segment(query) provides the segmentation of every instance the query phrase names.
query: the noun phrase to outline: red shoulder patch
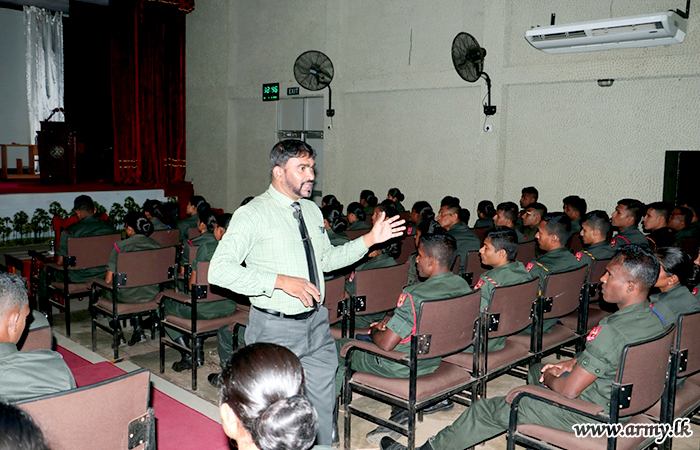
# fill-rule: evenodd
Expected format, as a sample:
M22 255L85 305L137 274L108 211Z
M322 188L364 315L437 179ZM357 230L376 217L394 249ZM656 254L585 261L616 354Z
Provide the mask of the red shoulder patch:
M407 227L406 230L406 234L408 235L412 235L413 229L413 227Z
M698 287L697 287L693 289L692 294L695 296L697 296L699 288L698 290Z
M352 271L349 277L349 282L353 283L355 276L355 271Z
M533 268L535 264L533 262L529 262L526 266L526 270L529 271Z
M599 333L601 329L600 325L596 327L594 327L587 336L586 339L587 342L589 342L595 339Z
M575 258L580 261L582 257L583 253L580 251L575 254Z
M613 238L610 242L610 246L613 247L615 247L617 239L618 238Z
M407 297L407 294L405 293L401 293L399 297L397 303L397 307L401 307L404 303Z
M482 279L480 279L474 287L474 289L478 289L482 287L484 283L484 280Z

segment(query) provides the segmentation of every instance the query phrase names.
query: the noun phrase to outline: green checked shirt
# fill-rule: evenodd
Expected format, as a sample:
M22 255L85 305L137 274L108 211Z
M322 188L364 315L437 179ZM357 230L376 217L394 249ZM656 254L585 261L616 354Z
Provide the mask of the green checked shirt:
M274 288L277 274L309 279L306 255L297 220L294 216L293 200L270 186L266 191L235 212L226 233L218 245L211 262L209 273L209 282L250 297L251 305L274 310L290 315L304 312L310 309L304 306L300 300ZM329 272L349 265L360 259L367 251L363 238L358 238L342 246L332 247L324 226L322 213L315 203L306 199L299 199L302 213L314 250L322 300L325 293L323 272ZM244 261L247 267L241 266Z

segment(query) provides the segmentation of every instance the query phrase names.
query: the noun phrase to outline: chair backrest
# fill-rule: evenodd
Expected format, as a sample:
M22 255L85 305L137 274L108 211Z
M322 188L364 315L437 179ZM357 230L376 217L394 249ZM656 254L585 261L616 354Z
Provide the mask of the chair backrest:
M25 351L31 351L41 349L52 350L53 338L51 327L49 325L31 329L26 329L17 345L18 350Z
M612 259L602 259L600 260L595 260L589 272L588 282L591 287L589 301L589 303L600 300L601 293L600 289L601 285L600 280L604 274L609 263Z
M140 418L144 416L150 417L141 424L151 428L145 430L144 442L150 440L149 445L134 447L144 449L155 449L155 435L153 411L148 408L150 393L150 372L143 369L98 383L59 393L47 395L16 403L17 407L28 413L40 427L51 450L91 450L96 448L129 450L130 423L140 423Z
M114 275L115 279L119 287L126 288L151 285L167 282L173 277L176 247L167 247L165 248L118 253L116 271ZM120 275L125 278L125 283L120 283L118 279Z
M417 335L429 337L427 353L418 354L418 359L423 359L449 355L461 351L473 343L478 328L476 324L480 314L480 291L475 291L463 296L451 299L423 301L421 305L417 328Z
M179 231L176 229L171 229L167 230L163 230L155 231L151 234L150 238L154 240L160 244L164 247L174 246L179 244Z
M404 236L402 243L401 251L400 256L396 258L397 264L402 264L406 262L412 253L416 251L415 241L413 236Z
M569 250L574 253L579 251L583 249L583 243L581 238L579 234L572 234L570 239L568 245Z
M478 252L468 252L466 266L464 270L464 276L468 283L472 286L475 284L482 274L488 270L490 270L482 266L480 258Z
M196 275L196 286L205 287L206 291L206 296L197 300L199 302L217 301L228 298L225 289L209 284L208 279L208 273L210 262L206 261L207 262L199 262L197 266Z
M361 314L369 314L384 311L395 308L397 303L398 298L407 282L408 272L408 266L406 263L391 267L359 271L355 272L356 293L356 297L364 297L366 306L365 310Z
M199 247L198 245L191 245L189 248L188 261L191 265L192 264L196 256L197 251Z
M72 237L67 240L67 256L64 260L64 265L68 265L70 270L77 270L86 268L106 266L108 264L110 255L115 243L121 241L121 234L110 234L108 235L85 237ZM74 257L75 265L71 265Z
M529 281L515 285L504 287L499 287L493 290L491 304L489 310L488 338L493 338L511 335L521 331L531 323L532 307L537 298L539 279L534 279ZM497 330L495 325L497 321Z
M534 259L535 255L536 245L536 241L532 241L519 244L517 249L516 260L526 264Z
M620 406L618 410L619 417L637 414L644 411L656 403L661 397L664 391L669 363L670 351L673 343L675 324L669 327L661 334L653 338L638 343L626 345L623 350L615 381L612 386L613 394L611 398L611 409L615 403L616 389L626 386L632 386L632 390L625 388L623 393L621 388L618 395L624 399L630 397L628 406Z
M585 266L571 271L556 274L552 274L547 277L546 287L544 289L543 298L552 298L552 306L550 311L544 313L544 318L556 318L565 316L573 312L579 307L583 286L587 276L589 267Z
M679 353L680 361L678 373L678 377L685 377L694 375L700 371L700 337L700 312L695 312L686 314L680 316L678 323L676 346Z
M365 234L370 231L370 229L367 229L363 230L346 230L345 232L349 239L353 240Z
M472 232L478 237L481 244L483 244L485 237L486 232L489 230L489 227L482 227L478 228L471 228Z
M398 213L401 219L405 220L407 223L410 219L410 211L403 211Z
M452 264L452 266L451 270L453 274L458 275L459 275L459 271L461 260L461 256L457 254Z
M187 238L191 240L192 239L196 237L202 235L196 226L188 229Z
M329 310L329 322L332 324L339 322L343 319L342 310L339 314L338 308L345 300L344 293L345 295L345 277L340 276L325 282L325 295L324 306Z

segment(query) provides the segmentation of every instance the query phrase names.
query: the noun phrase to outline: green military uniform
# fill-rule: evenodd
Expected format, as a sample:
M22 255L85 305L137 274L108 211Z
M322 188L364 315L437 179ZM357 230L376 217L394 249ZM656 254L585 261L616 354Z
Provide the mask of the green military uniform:
M393 267L398 265L395 259L386 253L383 253L357 266L354 271L345 282L345 289L349 296L353 297L356 293L355 277L356 272L375 269ZM355 328L357 329L368 328L371 323L382 320L385 315L384 312L370 314L358 315L355 316Z
M202 302L197 304L197 319L201 319L205 320L228 316L235 312L237 305L235 301L228 299L221 299L223 300L208 302ZM192 263L192 270L196 271L199 262L205 262L210 261L217 247L219 241L215 240L205 242L198 247L195 258ZM173 315L184 318L190 318L192 314L192 309L190 305L177 302L170 299L165 299L164 304L164 316ZM174 340L183 335L172 328L166 328L167 334ZM230 342L226 342L223 347L230 347ZM220 349L219 354L223 352ZM229 350L228 357L231 354ZM229 334L229 340L231 339ZM222 360L227 361L228 359Z
M622 351L625 345L639 342L663 333L664 327L648 303L642 302L624 308L604 319L588 335L585 349L579 357L576 364L597 379L582 391L578 398L598 405L607 409L610 403L611 385L615 379ZM461 450L475 445L503 433L509 427L510 404L506 403L504 396L475 401L451 426L446 427L430 440L433 448L443 450ZM519 405L518 424L534 423L570 432L573 424L584 423L597 423L590 418L540 402L525 398ZM542 364L536 364L529 369L529 384L537 384L541 373Z
M417 270L416 259L419 253L415 252L408 257L406 264L409 264L408 271L407 285L413 285L419 283L419 276Z
M76 384L70 370L59 353L50 350L18 351L16 345L11 342L2 342L0 346L0 400L7 402L14 402L24 400L43 395L56 393L76 388Z
M515 227L513 228L516 233L517 237L517 240L518 244L529 242L530 242L517 227Z
M616 252L610 245L609 241L602 241L597 243L596 243L589 246L583 250L576 253L575 258L591 267L596 260L603 260L612 259Z
M542 295L545 281L549 275L565 272L583 267L586 264L579 260L565 248L557 248L546 253L527 264L526 268L532 276L540 278L538 291L538 295ZM545 333L550 331L556 323L558 319L545 319L543 323ZM530 327L523 332L530 334Z
M424 282L416 285L405 287L398 300L394 314L387 324L387 328L391 330L402 338L401 342L393 350L410 354L410 336L415 332L414 311L420 311L420 305L424 301L459 297L470 293L471 289L464 279L450 272L445 272L431 277ZM356 352L352 357L352 364L354 371L367 372L390 378L406 378L410 375L408 367L363 353ZM336 375L336 393L339 394L344 374L344 359L340 357L340 349L352 339L336 339L336 343L340 368ZM440 364L440 358L418 361L418 375L424 375L434 372Z
M114 244L107 267L108 270L116 274L117 270L117 260L118 254L144 250L149 250L162 248L161 244L150 238L140 234L136 234L124 240ZM159 291L159 285L149 285L151 286L128 287L120 289L117 301L123 303L143 303L155 300ZM110 293L104 290L105 295Z
M327 233L332 245L337 246L342 245L350 241L350 240L346 233L342 232L336 233L331 229L327 229Z
M482 274L474 289L481 289L481 310L486 311L490 306L494 290L498 287L506 287L532 280L532 276L521 262L514 261L490 270ZM488 351L496 351L504 348L506 339L505 337L500 337L487 340Z
M676 244L681 244L685 240L694 237L694 235L693 231L690 227L686 227L686 228L676 231L674 236Z
M475 223L473 228L490 228L494 226L493 219L491 218L479 218Z
M397 212L405 212L406 210L404 206L399 202L395 202L395 207Z
M638 229L636 225L632 225L620 231L611 241L611 247L616 248L629 244L634 244L639 245L645 247L649 247L648 241L645 235Z
M198 225L199 216L196 212L195 214L187 218L180 220L176 225L177 230L178 228L180 238L180 242L184 244L188 238L188 232L190 228L196 228Z
M479 238L474 233L467 225L460 221L450 227L447 233L455 238L457 242L457 248L454 256L460 256L460 262L459 273L462 274L466 265L468 253L478 251L481 245Z
M348 226L348 230L356 231L359 230L366 230L371 229L371 227L366 221L362 220L357 220Z
M571 230L572 234L579 234L581 230L581 218L577 218L579 219L572 220L571 223Z
M186 265L190 263L189 259L190 249L193 246L200 246L207 243L217 242L215 237L213 233L207 231L198 236L191 239L186 240L182 254L181 253L180 263L182 266Z
M156 217L152 217L150 220L154 227L154 231L159 231L171 229L166 225L161 221L161 220Z
M691 231L691 236L696 237L700 237L700 220L696 221L690 223L692 224L687 225L687 229Z
M364 212L366 216L370 217L373 215L375 206L369 206L369 205L364 207Z
M110 223L99 219L94 216L87 216L78 222L71 225L62 231L56 254L64 257L68 256L67 242L69 238L78 237L88 237L99 236L118 233ZM106 272L106 267L99 267L68 271L69 283L84 283L92 279L104 279ZM48 294L48 286L52 281L63 282L63 272L59 272L47 267L39 273L38 296L44 300Z
M538 227L523 227L522 233L525 239L525 242L530 242L534 240L536 235L538 231Z
M679 317L684 314L695 312L700 310L700 300L691 293L687 287L678 284L667 291L653 294L648 298L654 310L658 312L665 327L677 322Z
M671 228L667 227L662 227L651 232L646 236L650 246L656 249L673 246L675 242L675 232Z

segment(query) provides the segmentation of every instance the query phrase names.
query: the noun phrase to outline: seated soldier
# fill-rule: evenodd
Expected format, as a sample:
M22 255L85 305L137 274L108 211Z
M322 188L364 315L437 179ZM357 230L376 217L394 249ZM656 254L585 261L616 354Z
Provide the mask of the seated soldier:
M213 233L217 220L217 215L209 209L201 210L197 215L197 229L202 234L192 239L188 239L185 241L184 248L180 256L180 272L184 274L186 265L191 263L190 259L190 248L194 246L199 246L207 242L215 242L216 239Z
M16 346L23 334L27 318L30 314L26 284L26 280L17 275L0 271L0 401L13 402L72 389L77 386L70 370L59 353L48 350L19 351Z
M585 215L581 224L580 236L585 247L582 251L576 253L575 256L578 260L586 263L591 268L594 261L599 260L610 259L614 256L615 252L607 240L608 233L610 232L611 224L608 216L606 212L599 210L589 212Z
M161 210L162 206L160 201L156 200L149 200L151 199L145 201L143 207L143 212L153 225L155 231L160 231L170 229L170 227L162 222L163 215Z
M539 225L536 237L539 247L545 254L537 257L531 262L527 264L526 268L533 277L540 278L538 295L542 295L546 279L549 275L566 272L582 267L586 264L580 261L564 247L571 234L570 221L569 217L563 213L548 213L543 218ZM544 319L544 332L550 332L558 319Z
M426 201L418 201L413 205L407 226L406 233L407 236L412 236L416 234L416 231L421 222L435 219L435 214L430 204Z
M369 190L362 190L360 196L360 203L364 209L365 216L373 215L374 207L378 205L378 199L375 195L373 191Z
M372 340L377 346L386 351L393 350L410 353L410 337L415 331L415 311L420 311L421 302L428 300L454 298L470 293L471 289L463 278L453 274L450 270L456 248L456 240L449 234L421 235L418 251L417 263L420 276L427 278L426 282L404 288L403 293L399 296L396 309L387 315L380 322L372 324L369 334ZM355 352L352 357L352 366L354 370L371 373L391 378L408 378L410 368L365 353ZM440 358L421 361L418 364L418 376L434 372L440 364ZM382 436L390 435L397 436L395 432L380 426L366 436L371 443L377 443ZM394 408L389 419L404 424L408 421L408 412L400 408ZM336 377L336 393L339 394L342 386L344 359L339 356L339 366ZM336 344L339 355L341 348L351 339L337 339Z
M658 259L647 249L632 244L622 248L608 266L605 274L601 279L606 298L619 306L619 311L604 319L587 336L585 349L577 358L553 364L535 364L529 369L528 383L542 385L567 397L594 403L605 409L609 406L612 384L615 380L621 355L625 345L644 341L663 332L664 328L653 309L649 307L647 300L649 290L656 281L659 269ZM443 429L421 446L420 450L442 449L449 450L460 450L470 447L504 433L508 429L511 406L506 401L504 396L477 400L451 425ZM596 423L593 419L538 401L524 399L519 405L518 424L532 423L571 432L573 424ZM403 450L407 448L386 436L380 443L381 450Z
M397 212L405 212L405 207L401 203L405 198L404 194L397 188L390 188L387 194L387 199L393 201L395 205Z
M199 245L194 260L192 261L189 282L190 286L196 283L197 269L198 263L211 261L219 242L225 233L231 218L232 214L223 214L215 217L211 233L214 238ZM197 303L197 319L205 320L228 316L234 313L237 306L236 302L230 299L225 299L216 301ZM164 309L164 316L172 315L184 318L190 318L192 314L191 306L165 298ZM217 334L219 354L226 353L225 358L221 361L227 361L233 349L231 345L232 333L227 334L220 330ZM179 372L193 368L191 356L188 352L181 352L181 360L173 363L172 367L174 371ZM171 339L182 346L189 347L190 342L184 335L170 328L165 329ZM202 366L204 358L202 342L199 342L198 365ZM208 220L209 212L203 211L200 215L200 220Z
M125 231L127 238L115 244L111 252L105 277L106 283L112 283L114 274L117 268L118 254L136 251L162 248L161 244L149 237L153 232L153 225L142 212L129 212L125 217ZM159 291L159 285L122 288L118 297L118 302L127 303L143 303L155 300ZM131 346L146 339L141 322L139 317L135 317L132 322L134 327L132 336L127 344ZM110 322L118 336L118 341L120 345L126 342L119 322ZM103 295L112 295L107 290Z
M674 209L667 225L674 231L675 244L681 246L685 240L694 237L693 231L690 227L693 215L692 211L688 208L681 206Z
M512 202L503 202L498 205L496 209L496 213L493 217L494 226L505 226L514 229L518 238L518 244L527 242L525 237L516 226L517 221L519 220L518 213L518 208L516 204Z
M581 219L586 215L587 205L586 200L574 195L563 198L563 211L571 219L572 233L578 234L581 230Z
M515 220L515 224L519 230L523 227L522 221L522 217L525 213L527 208L529 205L538 201L539 194L537 189L533 186L522 188L521 193L521 198L519 201L521 209L517 214L517 219Z
M700 237L700 221L698 217L698 213L699 209L700 209L696 199L696 201L682 203L681 206L689 209L692 213L692 219L688 225L694 237Z
M188 238L188 233L190 228L196 228L198 223L198 216L199 210L205 207L209 208L203 196L193 195L190 199L186 207L186 214L190 217L180 220L175 227L179 230L180 238L180 242L184 244Z
M618 229L618 233L611 241L611 246L614 248L629 244L634 244L644 246L648 246L648 241L644 235L639 231L638 225L646 211L646 205L635 199L626 198L619 201L616 208L611 217L611 222L612 226Z
M413 236L415 247L418 248L420 241L420 237L424 235L441 234L445 234L446 232L435 219L421 221L417 227ZM419 276L416 261L418 253L417 250L410 255L406 263L409 264L407 285L412 285L417 284L422 281Z
M334 246L342 245L350 241L349 237L344 233L348 225L341 219L341 212L335 206L327 205L321 208L324 219L324 226L331 243Z
M492 202L488 200L483 200L479 202L477 209L477 214L478 218L473 227L474 228L490 228L494 226L493 217L496 213L496 211Z
M522 232L527 242L533 241L538 230L539 223L541 222L542 218L547 212L546 206L538 202L529 204L521 218L523 225Z
M460 260L459 267L459 274L463 274L469 252L475 252L479 250L480 244L480 240L472 230L468 228L467 224L461 221L459 216L461 209L458 205L453 204L442 206L437 216L437 220L447 233L454 237L457 243L457 249L455 257L459 256Z
M74 201L74 212L80 221L69 226L61 232L59 245L56 251L55 261L59 266L63 266L63 258L68 256L68 239L74 237L88 237L99 236L118 233L109 222L95 218L96 209L92 199L86 195L79 195ZM46 268L39 273L39 287L38 292L40 300L40 305L44 304L48 294L48 285L53 281L63 282L63 272L59 272ZM69 283L83 283L95 278L104 278L106 271L106 267L99 267L68 271Z
M353 202L348 205L347 212L347 220L349 224L347 230L355 231L358 230L368 230L372 228L366 221L366 216L364 208L359 202ZM372 212L373 214L373 207Z
M645 215L642 220L642 224L644 231L648 233L646 236L652 249L656 249L673 246L675 242L675 235L673 230L668 227L668 220L673 209L672 205L666 202L655 202L648 205Z
M655 285L661 292L650 295L649 300L652 306L659 314L665 326L675 323L682 314L692 313L700 310L700 300L691 293L687 287L688 280L693 271L693 263L690 257L681 249L674 247L667 247L656 250L661 266L659 277Z
M332 194L327 194L329 195L325 195L322 199L321 207L330 206L337 210L342 214L343 209L343 205L340 202L336 197L336 196Z

